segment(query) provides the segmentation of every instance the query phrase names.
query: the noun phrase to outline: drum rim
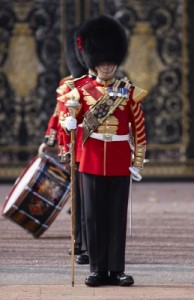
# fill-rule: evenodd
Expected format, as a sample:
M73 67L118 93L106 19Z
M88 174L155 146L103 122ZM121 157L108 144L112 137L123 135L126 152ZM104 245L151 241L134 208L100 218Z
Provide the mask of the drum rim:
M33 157L26 167L23 171L18 177L14 183L13 187L12 188L8 194L5 199L5 201L2 207L2 213L4 216L4 211L6 206L8 202L15 190L17 186L24 176L35 161L39 158L41 157L39 155L35 155L37 156Z
M63 171L67 174L66 175L70 177L70 172L65 168L63 164L58 162L52 157L47 154L44 154L40 156L44 159L45 157L46 159L51 161L60 168L64 170Z
M63 170L69 178L70 180L70 173L65 169L63 165L59 163L53 158L47 154L43 153L45 154L39 155L39 154L33 157L27 165L22 172L18 177L14 183L12 188L6 197L4 202L2 206L2 208L1 213L4 217L5 213L4 211L6 206L7 205L9 200L14 192L19 183L22 179L29 169L33 164L36 160L40 158L42 163L43 160L49 160L51 161L60 168L63 169Z

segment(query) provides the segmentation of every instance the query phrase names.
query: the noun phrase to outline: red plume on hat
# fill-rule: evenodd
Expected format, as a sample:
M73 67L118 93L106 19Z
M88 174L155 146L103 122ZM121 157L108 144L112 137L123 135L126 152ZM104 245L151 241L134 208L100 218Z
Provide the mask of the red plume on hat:
M81 62L77 54L76 47L75 43L74 42L75 35L78 29L78 27L75 27L68 31L68 32L66 36L66 42L65 46L66 58L67 66L71 75L76 78L77 77L84 76L82 75L87 74L88 70L85 65Z
M114 18L107 15L103 15L98 17L90 19L84 23L79 32L78 41L78 49L81 53L83 59L85 63L88 68L93 69L101 63L106 62L110 62L115 64L119 66L123 61L127 54L128 46L128 42L126 34L124 29L122 25Z
M82 41L81 36L78 36L77 39L77 44L78 50L82 53L83 50L82 45Z

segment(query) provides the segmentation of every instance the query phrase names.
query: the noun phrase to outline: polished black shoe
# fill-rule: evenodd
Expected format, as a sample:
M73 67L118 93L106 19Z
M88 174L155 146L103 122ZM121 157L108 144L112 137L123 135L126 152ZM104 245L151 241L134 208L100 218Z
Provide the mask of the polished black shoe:
M74 255L80 255L86 251L82 250L81 249L81 245L79 244L75 244L74 247ZM70 256L72 251L70 248L68 251L68 252Z
M85 283L86 285L92 287L96 287L104 285L108 285L109 284L109 280L108 273L106 272L96 272L91 275L87 277L86 276Z
M110 272L109 283L111 285L126 286L130 286L134 284L134 280L132 276L124 274L123 272Z
M75 263L82 264L89 264L89 257L88 252L85 252L77 256L75 261L77 262Z

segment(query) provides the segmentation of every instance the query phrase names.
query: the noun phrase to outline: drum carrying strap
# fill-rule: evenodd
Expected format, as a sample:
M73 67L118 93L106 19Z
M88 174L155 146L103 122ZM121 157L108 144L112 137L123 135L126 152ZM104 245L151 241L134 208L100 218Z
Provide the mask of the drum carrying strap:
M96 99L96 103L92 106L84 116L83 125L83 144L92 133L94 131L111 115L113 114L116 109L122 102L123 101L128 99L129 97L130 90L133 86L127 82L122 81L120 80L116 80L115 84L111 87L107 87L105 93L99 98L98 99L99 93L95 93L94 85L90 90L90 95L91 95Z

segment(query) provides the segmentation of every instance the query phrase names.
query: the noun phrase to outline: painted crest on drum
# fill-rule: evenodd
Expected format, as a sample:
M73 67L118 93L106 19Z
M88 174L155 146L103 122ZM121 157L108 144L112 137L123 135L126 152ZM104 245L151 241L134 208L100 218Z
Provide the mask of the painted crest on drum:
M3 211L3 216L7 217L33 234L34 237L39 237L49 226L57 216L68 199L70 192L70 175L64 167L46 154L42 157L35 157L30 163L18 179L6 200Z

